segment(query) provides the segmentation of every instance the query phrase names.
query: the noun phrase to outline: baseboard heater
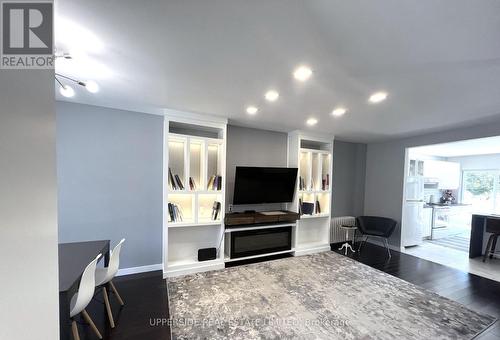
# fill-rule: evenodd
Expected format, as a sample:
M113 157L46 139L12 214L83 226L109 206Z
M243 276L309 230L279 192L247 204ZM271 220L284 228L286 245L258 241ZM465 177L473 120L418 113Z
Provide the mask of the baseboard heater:
M231 235L230 258L233 259L277 252L291 250L292 236L292 226L286 226L282 227L259 229L247 230L232 232Z

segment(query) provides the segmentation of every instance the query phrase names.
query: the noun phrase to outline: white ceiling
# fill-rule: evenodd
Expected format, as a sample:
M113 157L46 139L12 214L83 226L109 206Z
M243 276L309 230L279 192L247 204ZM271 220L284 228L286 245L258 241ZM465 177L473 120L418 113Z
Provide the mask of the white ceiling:
M155 112L161 107L227 116L233 124L284 131L307 128L304 123L308 117L316 117L320 122L310 129L334 134L344 140L369 142L500 120L500 0L438 0L405 1L397 0L256 0L169 1L95 0L57 0L56 5L56 47L65 50L79 49L74 60L59 62L56 71L83 79L95 79L102 89L95 96L80 90L71 101L104 106ZM307 83L298 83L292 76L293 68L302 63L309 64L315 73ZM367 103L368 96L377 89L389 92L387 101L376 105ZM266 103L262 95L272 87L281 93L276 103ZM350 110L344 117L334 118L329 114L336 105L344 105ZM63 20L88 30L86 34L78 36ZM261 109L256 116L246 115L245 108L252 103Z
M411 152L415 154L422 155L442 157L452 157L467 156L493 154L500 154L500 136L496 137L491 137L461 141L449 143L438 144L426 146L411 148Z

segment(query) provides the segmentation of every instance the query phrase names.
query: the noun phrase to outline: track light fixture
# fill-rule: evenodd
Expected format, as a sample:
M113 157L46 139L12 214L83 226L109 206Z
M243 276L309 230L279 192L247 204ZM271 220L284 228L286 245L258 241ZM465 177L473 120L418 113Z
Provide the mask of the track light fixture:
M99 87L97 83L91 80L87 81L83 81L66 76L63 75L56 72L55 77L56 82L59 84L60 88L59 90L62 95L69 98L74 96L75 92L73 88L68 85L63 83L60 78L61 78L67 82L72 82L80 86L84 87L91 93L95 93L99 91Z

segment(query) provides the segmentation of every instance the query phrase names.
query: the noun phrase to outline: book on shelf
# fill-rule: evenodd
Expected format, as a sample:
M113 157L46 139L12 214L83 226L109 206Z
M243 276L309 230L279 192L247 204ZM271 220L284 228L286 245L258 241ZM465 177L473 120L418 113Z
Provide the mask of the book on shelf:
M168 176L170 188L173 190L176 190L176 187L175 180L172 173L171 168L169 168L168 171Z
M180 178L177 174L173 175L171 168L169 168L168 173L170 188L173 190L184 190L184 186Z
M210 176L207 186L207 190L218 190L218 191L222 189L222 176L215 175L211 175L213 176Z
M322 181L322 190L329 190L329 182L330 182L329 178L329 174L325 174L327 175L323 176Z
M177 174L174 176L177 184L178 190L184 190L184 186L179 176Z
M306 190L305 181L303 177L301 176L299 176L299 190L303 191Z
M321 214L321 209L319 201L320 200L316 200L316 209L315 213L317 214Z
M194 179L191 177L189 177L189 182L190 190L194 191L195 190L197 189L196 183Z
M182 222L183 220L183 216L181 210L177 204L172 203L168 203L168 209L170 220L170 222Z
M214 201L212 211L212 220L216 221L219 218L221 209L221 203L217 201Z
M302 200L303 199L299 198L299 204L298 211L299 215L302 215L303 214L302 209Z

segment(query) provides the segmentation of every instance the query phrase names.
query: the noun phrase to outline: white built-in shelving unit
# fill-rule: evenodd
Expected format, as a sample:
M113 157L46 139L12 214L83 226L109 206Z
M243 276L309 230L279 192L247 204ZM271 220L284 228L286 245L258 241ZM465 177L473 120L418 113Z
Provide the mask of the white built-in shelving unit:
M296 193L294 200L287 208L291 211L300 212L300 202L306 202L314 204L313 214L302 214L296 225L294 233L294 248L296 256L330 250L330 232L332 197L333 136L323 135L316 135L299 131L295 131L288 134L288 167L298 167L298 175Z
M223 222L225 202L226 160L226 145L227 119L170 110L166 110L164 122L164 159L163 194L164 198L163 211L163 267L164 277L169 277L210 270L224 268L224 227ZM197 258L199 248L217 247L217 259L199 262ZM169 203L175 204L183 219L172 220L168 207ZM174 188L169 172L174 176L177 174L185 189ZM212 187L210 179L213 176L221 176L220 190ZM220 210L216 218L212 217L214 202L219 202ZM190 188L190 178L194 181L196 187Z

